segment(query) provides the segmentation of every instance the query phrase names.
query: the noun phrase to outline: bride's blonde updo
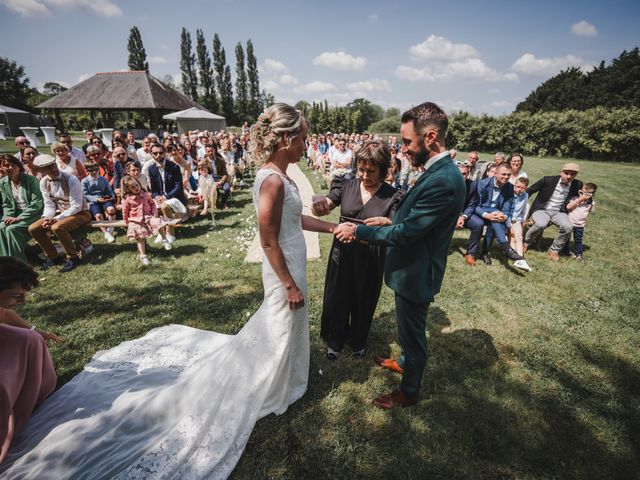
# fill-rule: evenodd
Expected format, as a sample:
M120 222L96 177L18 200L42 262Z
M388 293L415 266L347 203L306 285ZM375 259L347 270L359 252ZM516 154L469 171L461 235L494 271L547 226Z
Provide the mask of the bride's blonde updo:
M307 124L306 120L300 111L289 105L284 103L276 103L265 109L256 122L250 129L250 148L253 158L261 162L267 161L273 152L277 150L278 145L283 139L286 133L288 136L287 145L290 145L292 140L296 138Z

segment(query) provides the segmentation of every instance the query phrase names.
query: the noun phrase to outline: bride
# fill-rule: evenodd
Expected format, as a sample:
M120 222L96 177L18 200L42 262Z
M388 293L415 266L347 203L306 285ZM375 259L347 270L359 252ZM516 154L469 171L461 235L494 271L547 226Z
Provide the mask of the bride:
M285 104L275 104L264 111L251 129L251 141L254 157L265 161L256 176L252 199L257 210L260 236L265 255L262 267L264 303L236 336L232 336L175 325L154 329L142 338L124 343L108 351L98 352L84 370L50 397L35 414L14 444L4 464L0 466L0 478L77 479L170 479L226 478L239 460L256 421L269 413L281 414L306 391L308 377L309 350L306 272L306 250L303 229L330 233L335 225L302 214L302 203L296 186L286 173L288 164L300 161L309 127L300 112Z

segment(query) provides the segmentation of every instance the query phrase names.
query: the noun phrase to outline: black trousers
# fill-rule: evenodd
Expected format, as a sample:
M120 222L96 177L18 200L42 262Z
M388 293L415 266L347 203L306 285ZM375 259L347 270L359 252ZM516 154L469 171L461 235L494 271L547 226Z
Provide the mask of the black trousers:
M384 248L357 243L343 244L334 239L327 268L321 322L321 336L330 348L340 352L347 340L354 352L365 348L367 338L369 334L373 317L380 294L384 270Z

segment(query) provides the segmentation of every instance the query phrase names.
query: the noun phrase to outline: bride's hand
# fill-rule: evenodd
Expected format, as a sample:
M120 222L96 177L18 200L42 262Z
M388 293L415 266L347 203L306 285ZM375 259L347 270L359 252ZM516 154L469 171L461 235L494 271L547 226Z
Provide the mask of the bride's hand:
M304 306L304 298L303 294L299 288L295 285L294 285L286 289L286 294L288 303L291 310L295 310L300 308Z

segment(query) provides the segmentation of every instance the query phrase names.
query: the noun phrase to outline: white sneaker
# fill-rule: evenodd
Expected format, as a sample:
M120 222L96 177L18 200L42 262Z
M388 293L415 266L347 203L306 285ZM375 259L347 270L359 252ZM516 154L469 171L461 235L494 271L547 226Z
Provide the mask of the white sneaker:
M144 266L149 266L151 262L150 262L149 258L145 255L144 256L140 256L139 258L141 262Z
M155 244L159 244L163 242L163 238L161 234L158 234L155 240L154 241Z
M114 231L114 227L108 227L107 230L108 233L113 236Z
M162 242L164 249L168 251L172 249L172 245L171 244L168 240L165 240Z
M108 243L112 243L115 242L115 237L108 231L104 233L104 236Z
M172 244L176 241L176 237L172 235L166 235L166 238L169 243Z
M518 268L522 269L526 271L532 271L532 269L524 259L520 260L515 261L513 265Z

